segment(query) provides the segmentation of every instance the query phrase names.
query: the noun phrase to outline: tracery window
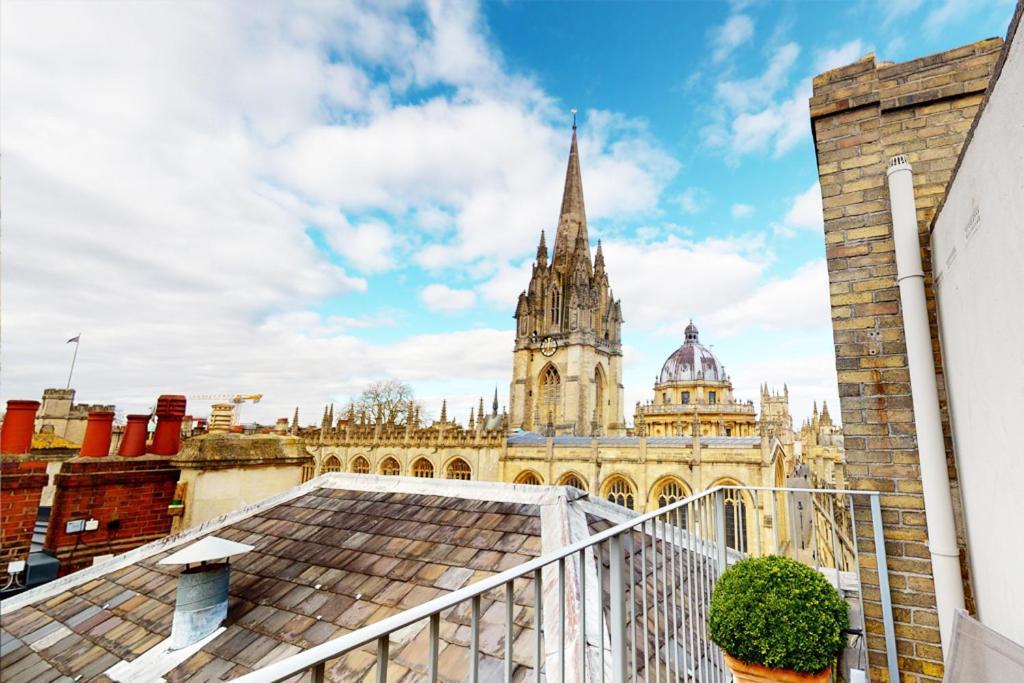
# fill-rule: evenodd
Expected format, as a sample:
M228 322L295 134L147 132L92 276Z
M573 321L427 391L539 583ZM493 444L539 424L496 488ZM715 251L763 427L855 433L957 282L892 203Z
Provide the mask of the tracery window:
M388 457L381 463L380 468L381 474L387 476L396 476L400 474L401 468L397 460L391 457Z
M634 509L635 501L635 494L632 487L628 481L621 477L615 477L609 481L607 489L607 500L613 503L626 507L630 509Z
M324 460L322 470L325 473L341 471L341 464L337 457L333 456L329 456Z
M514 483L518 484L533 485L539 485L542 483L538 475L531 471L526 471L517 476Z
M456 458L447 466L446 477L448 479L463 480L471 480L471 469L468 463L460 458Z
M424 478L434 478L434 466L430 461L424 458L420 458L413 463L412 470L413 477Z
M690 400L690 392L688 391L683 391L682 394L682 398L681 400L683 404L689 404Z
M684 499L689 495L685 486L681 481L673 478L669 478L659 485L656 491L656 504L659 509ZM682 528L686 528L688 516L688 506L684 506L675 510L671 515L675 518L670 520Z
M351 472L361 474L368 474L370 471L369 462L363 456L358 456L351 462Z
M551 302L552 307L551 310L551 322L558 325L560 322L561 306L560 293L557 288L552 291Z
M573 487L583 491L587 490L586 484L582 480L581 478L574 473L570 473L563 476L558 485Z
M742 552L746 552L747 542L746 515L746 507L742 494L739 490L732 489L724 491L726 544L729 547Z
M714 391L709 391L709 403L711 404L715 404L716 402L716 392Z
M557 424L559 417L559 410L561 387L559 374L553 365L548 365L541 375L541 414L540 416L542 423L546 423L550 416Z

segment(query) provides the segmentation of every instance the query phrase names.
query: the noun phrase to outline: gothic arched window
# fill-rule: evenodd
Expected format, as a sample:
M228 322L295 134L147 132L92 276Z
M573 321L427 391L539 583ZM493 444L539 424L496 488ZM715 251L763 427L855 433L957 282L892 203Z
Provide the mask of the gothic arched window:
M397 460L391 457L387 457L381 464L380 467L381 474L387 476L396 476L400 474L401 468Z
M729 489L724 492L726 545L729 547L742 552L746 552L747 542L746 515L746 505L741 492L735 489Z
M369 463L364 457L358 456L351 462L351 472L361 474L368 474L370 470Z
M555 324L560 324L561 318L561 296L559 291L556 287L552 292L551 301L551 322Z
M587 486L580 476L574 473L568 473L559 480L559 486L569 486L583 491L587 491Z
M464 460L460 458L456 458L447 466L446 477L448 479L465 480L471 480L471 469L468 463Z
M681 481L673 477L667 477L654 486L654 502L657 508L663 508L684 499L690 495L687 486ZM683 506L675 510L671 516L675 518L670 521L686 529L688 516L687 517L688 506Z
M413 476L419 478L434 478L434 467L432 463L425 458L420 458L413 463L412 470Z
M542 482L539 476L535 472L527 470L518 475L513 483L519 484L532 485L540 485Z
M324 461L322 470L324 473L335 472L339 472L341 469L341 464L337 457L333 456L329 456Z
M634 510L635 500L635 493L632 486L627 480L622 477L617 476L611 478L606 485L606 498L611 502Z
M550 416L556 424L558 422L561 388L559 373L553 365L548 365L542 373L541 378L541 413L540 417L542 424L546 424Z

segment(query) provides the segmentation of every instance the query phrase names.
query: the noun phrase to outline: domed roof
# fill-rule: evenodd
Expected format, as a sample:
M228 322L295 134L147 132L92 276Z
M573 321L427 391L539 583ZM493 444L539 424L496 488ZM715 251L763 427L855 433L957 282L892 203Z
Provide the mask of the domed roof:
M670 355L663 366L657 382L661 383L679 381L726 381L728 378L722 365L709 349L700 344L698 330L691 320L685 330L685 339L683 345Z

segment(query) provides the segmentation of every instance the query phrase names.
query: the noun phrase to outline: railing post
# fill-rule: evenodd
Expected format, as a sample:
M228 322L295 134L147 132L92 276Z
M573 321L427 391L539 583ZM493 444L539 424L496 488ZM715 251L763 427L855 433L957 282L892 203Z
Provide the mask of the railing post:
M610 603L611 613L610 617L611 645L612 683L625 683L626 677L626 644L625 607L625 573L622 538L620 534L611 537L609 546L610 554Z
M388 679L389 647L389 635L382 635L377 642L376 683L387 683Z
M726 569L727 559L726 529L724 491L720 489L714 492L715 510L716 543L717 551L717 576L721 576Z
M882 608L887 661L890 681L900 681L899 674L890 589L889 585L885 544L879 494L871 494L870 500L877 569L879 580L879 586Z
M320 662L311 669L311 683L325 683L325 662Z

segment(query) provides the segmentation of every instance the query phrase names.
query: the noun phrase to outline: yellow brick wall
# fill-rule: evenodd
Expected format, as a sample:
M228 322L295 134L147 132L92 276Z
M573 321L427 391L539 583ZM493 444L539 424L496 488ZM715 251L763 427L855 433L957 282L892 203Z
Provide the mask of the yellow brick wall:
M955 499L958 491L950 441L931 280L927 230L985 90L1002 45L998 37L900 64L877 63L873 57L817 76L810 104L823 204L833 326L849 487L880 490L900 669L903 681L940 681L943 671L921 490L910 387L900 309L885 169L890 156L907 153L913 169L940 393L947 438L947 452ZM859 515L859 533L872 680L886 680L881 611L868 514ZM969 572L963 560L965 585L970 596Z

